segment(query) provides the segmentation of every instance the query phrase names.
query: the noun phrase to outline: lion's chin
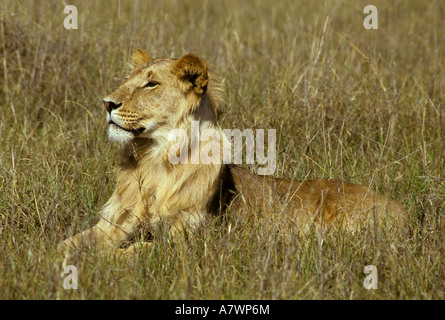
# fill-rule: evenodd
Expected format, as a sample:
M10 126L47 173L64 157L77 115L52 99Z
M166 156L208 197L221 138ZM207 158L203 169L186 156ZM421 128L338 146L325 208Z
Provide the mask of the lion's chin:
M130 131L125 130L118 126L112 123L113 124L109 124L108 135L110 140L121 144L125 144L130 142L131 141L135 138L135 134Z

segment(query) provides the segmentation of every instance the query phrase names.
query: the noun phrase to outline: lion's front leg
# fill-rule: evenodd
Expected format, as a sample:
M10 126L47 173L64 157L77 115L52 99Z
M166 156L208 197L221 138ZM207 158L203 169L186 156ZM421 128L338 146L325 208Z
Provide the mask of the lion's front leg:
M63 241L60 246L63 248L74 248L72 249L83 247L108 247L113 245L117 245L129 237L128 232L123 228L108 221L102 220L91 228L86 230L71 237Z
M205 222L206 213L196 210L182 210L172 216L164 212L162 215L156 214L151 217L150 222L151 227L159 231L162 229L162 225L167 226L167 231L173 243L177 243L182 241L185 239L185 235L192 236L195 231L201 227L202 227ZM154 242L150 241L135 242L125 248L118 248L114 250L115 256L130 261L134 261L137 256L143 251L149 252L153 249Z
M115 249L114 254L115 252L115 256L125 259L130 260L134 260L137 255L142 251L147 251L151 250L153 246L153 242L143 241L145 242L136 242L125 248L119 248Z
M182 241L182 240L186 234L191 235L205 224L206 219L207 215L204 210L200 210L193 208L189 208L191 209L181 210L174 214L167 217L169 227L168 232L173 241Z
M114 212L110 210L110 206L106 205L98 223L91 228L86 230L63 241L59 246L60 249L67 250L83 247L92 248L111 248L119 246L123 242L128 240L139 227L144 219L146 219L146 206L135 206L132 211L119 209Z

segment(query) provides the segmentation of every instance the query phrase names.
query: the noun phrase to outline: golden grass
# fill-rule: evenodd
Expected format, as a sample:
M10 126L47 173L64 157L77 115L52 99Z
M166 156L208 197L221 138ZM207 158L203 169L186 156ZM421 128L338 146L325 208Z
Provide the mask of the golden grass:
M444 217L445 209L445 121L444 108L445 86L445 45L443 38L445 7L443 1L375 1L379 14L379 30L364 30L363 25L365 1L224 1L110 1L78 2L79 30L63 29L63 4L59 1L6 1L0 5L0 275L0 299L103 299L394 299L443 299L445 295ZM337 178L368 185L400 201L408 210L411 220L412 234L409 239L391 239L391 244L372 234L310 234L305 237L280 233L279 225L264 227L259 220L247 224L235 215L227 221L211 224L187 244L172 245L160 235L152 253L144 252L135 264L127 264L100 253L82 254L75 259L79 274L79 290L64 290L61 275L61 258L55 254L56 243L94 223L99 209L113 190L114 146L107 139L102 98L115 87L127 70L126 62L136 47L145 48L153 57L178 56L191 52L199 54L226 80L227 102L222 119L223 128L277 128L278 158L276 175L298 179ZM369 291L363 288L363 267L369 264L377 266L379 273L379 289Z

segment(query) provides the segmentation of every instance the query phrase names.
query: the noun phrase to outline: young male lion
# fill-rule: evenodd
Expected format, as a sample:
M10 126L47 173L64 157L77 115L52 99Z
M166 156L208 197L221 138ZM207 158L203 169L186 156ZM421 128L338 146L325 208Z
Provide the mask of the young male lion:
M335 180L293 181L273 178L269 176L257 176L238 166L220 163L174 164L170 160L172 147L176 142L168 138L173 129L181 129L190 134L191 122L198 121L200 133L207 129L215 130L223 135L217 121L217 110L223 102L221 81L213 74L208 72L206 63L199 57L190 53L179 59L152 59L145 51L138 49L132 56L133 68L130 75L119 88L103 99L109 127L109 137L123 145L117 176L116 189L101 211L100 220L95 226L64 241L62 247L77 247L83 243L89 246L116 247L129 239L143 224L153 230L164 224L173 236L194 230L203 224L206 216L219 213L228 209L239 212L238 208L244 208L244 212L259 212L263 218L285 215L293 219L295 228L303 230L309 225L342 226L348 229L354 229L369 222L379 227L405 229L407 217L402 205L374 192L368 187ZM188 155L203 147L182 141ZM127 251L132 251L139 243L128 246Z

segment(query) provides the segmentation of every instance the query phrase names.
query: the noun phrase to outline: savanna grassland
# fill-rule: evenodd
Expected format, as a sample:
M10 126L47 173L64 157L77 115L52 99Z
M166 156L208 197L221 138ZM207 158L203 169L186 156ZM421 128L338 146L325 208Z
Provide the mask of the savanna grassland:
M78 30L66 30L63 26L65 2L61 1L24 1L3 0L0 9L0 299L399 299L445 299L445 111L445 3L441 1L373 1L378 9L378 30L365 30L363 25L365 1L77 1L69 2L78 8ZM185 243L172 244L161 234L151 252L143 252L134 263L123 262L98 251L79 254L73 263L78 268L79 282L77 291L63 289L62 258L56 251L57 244L68 236L83 230L97 221L99 210L113 191L117 146L108 141L103 98L117 86L128 71L127 61L137 47L145 48L154 57L179 57L190 52L200 55L225 79L227 104L221 114L222 128L257 128L277 130L277 169L274 176L297 179L336 178L367 185L394 198L404 205L410 220L410 235L382 238L375 234L318 233L314 231L304 235L280 232L280 223L265 228L260 219L246 223L237 211L226 221L212 223ZM377 290L366 290L363 285L365 265L376 265L380 282Z

